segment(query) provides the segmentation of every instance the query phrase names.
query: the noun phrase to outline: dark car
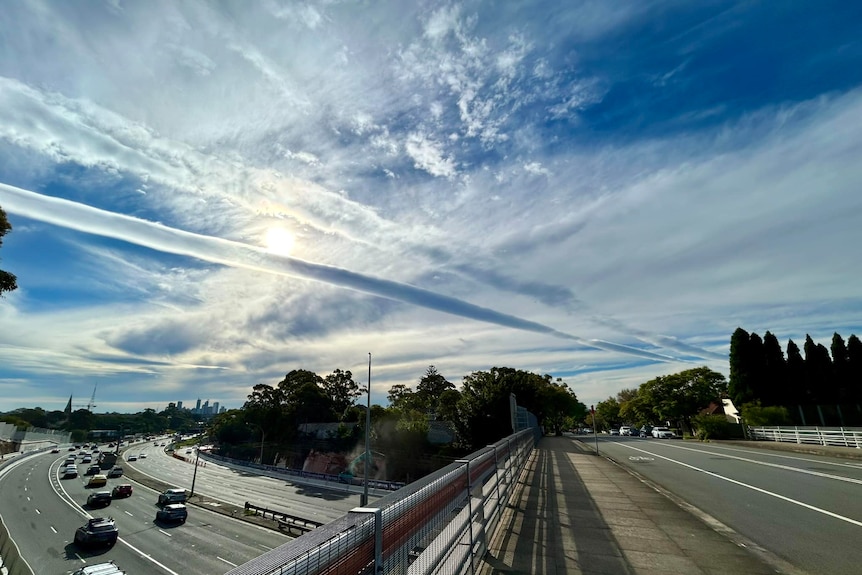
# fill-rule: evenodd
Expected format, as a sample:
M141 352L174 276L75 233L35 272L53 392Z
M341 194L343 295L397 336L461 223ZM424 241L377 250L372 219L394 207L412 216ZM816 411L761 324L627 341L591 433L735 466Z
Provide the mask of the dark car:
M123 468L121 467L114 467L106 474L110 478L114 478L123 476Z
M112 547L116 542L118 538L118 528L112 518L94 518L89 520L86 524L78 528L75 533L74 540L75 544L82 546L92 546L105 545Z
M121 484L114 487L111 493L112 497L116 498L125 497L130 497L133 492L133 486L130 484Z
M98 491L89 495L87 499L87 505L91 507L105 507L110 505L112 500L112 496L111 492L105 491Z
M652 432L653 426L649 425L645 425L640 428L640 437L647 438L651 438L652 436Z
M156 516L156 521L167 522L175 522L184 523L188 516L188 514L186 506L182 504L170 504L157 511Z
M93 464L88 467L85 473L85 475L95 475L101 473L101 469L99 465L97 464Z

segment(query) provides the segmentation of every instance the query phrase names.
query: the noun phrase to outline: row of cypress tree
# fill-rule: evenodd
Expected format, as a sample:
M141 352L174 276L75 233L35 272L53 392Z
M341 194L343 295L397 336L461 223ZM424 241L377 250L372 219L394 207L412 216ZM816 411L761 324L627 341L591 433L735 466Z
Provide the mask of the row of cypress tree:
M803 347L804 355L792 339L788 340L785 354L776 337L768 330L762 339L756 332L749 333L740 327L736 329L731 338L728 394L737 406L759 401L762 406L837 405L852 405L862 403L862 342L855 334L850 336L846 342L837 332L833 334L830 349L814 341L808 334Z

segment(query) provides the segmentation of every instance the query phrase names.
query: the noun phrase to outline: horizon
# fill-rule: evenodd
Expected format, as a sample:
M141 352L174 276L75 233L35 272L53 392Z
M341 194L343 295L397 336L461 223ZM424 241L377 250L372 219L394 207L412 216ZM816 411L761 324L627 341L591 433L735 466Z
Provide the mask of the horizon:
M744 2L631 4L586 0L562 4L465 1L438 6L389 1L371 6L324 2L221 6L205 2L0 4L0 20L14 23L0 39L0 202L13 227L0 246L0 268L17 276L19 288L0 297L0 411L83 398L98 384L96 403L111 412L136 412L183 397L219 397L220 404L241 406L255 383L274 385L293 369L349 371L364 386L371 352L371 402L382 406L392 385L415 386L430 364L457 387L469 373L504 366L560 378L589 406L653 378L702 365L727 375L730 337L736 327L800 343L807 333L826 346L833 333L862 335L862 268L859 264L862 162L862 46L858 34L862 5L836 1L774 5Z

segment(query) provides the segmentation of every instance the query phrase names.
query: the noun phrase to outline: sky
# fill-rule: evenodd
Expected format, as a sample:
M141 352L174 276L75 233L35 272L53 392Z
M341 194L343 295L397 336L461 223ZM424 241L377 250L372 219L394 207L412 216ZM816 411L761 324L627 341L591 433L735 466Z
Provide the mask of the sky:
M88 404L95 388L95 412L132 412L200 399L240 408L255 384L276 385L290 370L349 371L365 386L371 354L371 401L385 406L392 385L415 386L430 365L457 386L471 372L509 366L562 379L588 406L655 377L704 365L727 375L730 334L738 327L802 344L806 334L827 345L833 334L862 334L862 2L569 1L565 2L293 1L33 1L0 3L0 203L13 227L0 248L0 268L17 275L19 288L0 299L0 412L22 407L63 409L71 394L76 408Z

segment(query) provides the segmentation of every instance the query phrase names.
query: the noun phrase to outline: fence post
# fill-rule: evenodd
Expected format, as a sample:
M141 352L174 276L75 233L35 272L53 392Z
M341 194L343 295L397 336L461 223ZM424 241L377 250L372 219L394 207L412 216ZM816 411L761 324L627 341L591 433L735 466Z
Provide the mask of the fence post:
M351 509L351 512L373 514L375 524L374 528L375 548L374 573L375 575L384 573L384 567L382 557L382 509L378 508L360 507Z
M470 573L475 575L475 563L473 555L475 543L474 539L473 526L472 492L472 480L470 470L470 460L456 460L456 462L466 464L467 480L467 494L468 516L468 523L470 546L469 550L470 564Z

